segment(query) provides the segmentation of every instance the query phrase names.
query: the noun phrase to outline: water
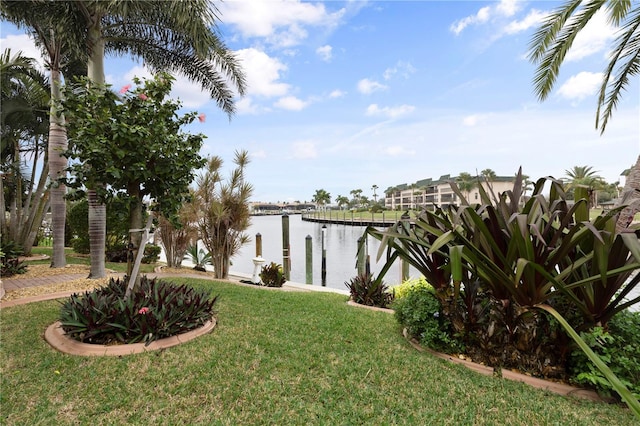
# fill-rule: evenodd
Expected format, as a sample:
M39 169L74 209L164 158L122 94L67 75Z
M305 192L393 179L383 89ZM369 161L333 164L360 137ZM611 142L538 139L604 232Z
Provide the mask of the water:
M327 273L325 286L340 289L347 289L345 283L357 274L356 265L357 243L367 227L336 224L326 224L325 241ZM253 241L242 248L241 252L232 258L231 271L247 274L253 274L253 264L252 260L255 256L255 234L260 233L262 237L262 257L268 261L283 264L282 216L253 216L251 226L247 232ZM301 215L289 215L289 228L291 256L291 282L306 283L305 248L305 240L308 234L312 237L313 285L321 285L322 235L322 224L312 222L302 221ZM368 237L368 248L372 273L377 274L384 265L384 257L379 263L375 260L380 243L376 239ZM400 267L399 262L386 274L385 283L396 284L400 281ZM411 276L418 276L415 270Z

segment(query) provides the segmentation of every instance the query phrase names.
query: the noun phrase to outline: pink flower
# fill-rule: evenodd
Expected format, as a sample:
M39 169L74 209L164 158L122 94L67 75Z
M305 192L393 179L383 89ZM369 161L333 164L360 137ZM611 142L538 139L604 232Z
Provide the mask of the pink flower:
M203 113L202 113L198 115L198 120L202 123L204 123L206 118L205 114Z
M143 315L145 315L150 312L150 309L148 307L145 307L141 308L138 312L138 314Z
M143 93L141 93L137 96L142 100L143 100L143 101L148 99L148 97Z
M128 84L126 85L121 88L119 93L122 94L126 93L131 87L131 86L132 85Z

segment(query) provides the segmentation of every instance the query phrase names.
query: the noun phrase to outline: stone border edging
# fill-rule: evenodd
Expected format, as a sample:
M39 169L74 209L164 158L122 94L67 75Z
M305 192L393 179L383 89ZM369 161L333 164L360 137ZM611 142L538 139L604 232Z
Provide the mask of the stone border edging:
M83 356L122 356L143 353L167 348L184 343L211 332L217 324L216 318L212 319L199 328L177 335L154 341L147 345L141 343L118 345L102 345L82 343L67 337L59 321L55 322L46 329L44 336L45 340L54 348L59 351L67 354Z
M501 377L509 380L522 382L530 386L565 396L572 396L588 400L600 402L607 402L598 395L595 391L588 389L575 387L564 383L554 382L520 373L507 369L502 369L501 373ZM405 336L411 345L420 352L426 352L438 358L457 364L463 365L467 368L483 375L489 376L493 376L494 372L493 368L491 367L437 352L428 348L422 347L415 339Z

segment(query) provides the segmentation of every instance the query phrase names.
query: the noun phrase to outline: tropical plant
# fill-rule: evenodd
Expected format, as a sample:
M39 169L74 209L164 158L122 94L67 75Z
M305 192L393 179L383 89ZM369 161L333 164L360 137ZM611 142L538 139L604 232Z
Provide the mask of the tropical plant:
M151 264L157 262L159 258L161 251L161 247L157 245L153 244L146 244L144 250L144 255L141 261L146 264Z
M355 276L345 284L349 290L351 300L359 304L384 308L388 307L391 303L393 299L393 293L382 280L376 280L374 276L367 273L366 273Z
M455 178L455 182L464 195L461 199L467 199L471 191L478 186L478 179L470 174L466 172L462 172Z
M46 187L48 168L46 145L49 127L48 106L50 88L44 76L36 67L33 59L24 57L20 52L14 55L7 48L0 57L1 110L0 115L0 151L1 155L0 204L0 233L4 241L15 241L24 248L26 255L30 253L45 213L49 206L49 199ZM32 165L30 171L26 166L30 160Z
M341 210L343 206L348 206L349 203L349 199L348 198L344 196L338 195L335 200L338 205L338 206Z
M196 241L198 237L197 220L193 207L191 203L186 203L180 209L177 214L178 225L161 215L158 219L158 227L161 244L164 249L168 267L179 268L191 242Z
M60 322L67 336L81 342L96 344L128 344L140 342L150 343L156 340L177 335L202 326L214 316L213 309L218 297L211 298L208 290L197 290L191 287L154 279L148 279L144 276L141 280L139 286L129 298L125 297L126 285L125 281L111 279L107 286L82 294L74 294L61 304Z
M311 201L316 204L319 208L319 209L323 209L323 207L331 202L331 195L327 191L323 189L318 189L320 190L316 190L314 195Z
M282 287L286 280L282 265L273 262L268 265L263 266L259 275L262 285L269 287Z
M62 154L67 148L67 139L64 124L64 117L58 109L58 103L61 99L62 74L69 80L78 70L78 59L84 56L81 46L82 28L76 24L80 18L75 7L76 3L66 2L16 1L3 0L0 4L2 9L2 18L14 23L21 28L26 28L36 43L41 49L50 73L50 92L49 127L47 160L50 183L49 195L52 218L51 224L53 236L53 252L51 260L51 267L64 267L66 262L64 250L64 240L66 209L66 203L64 199L66 188L58 179L65 177L66 159Z
M374 203L377 203L377 192L376 194L377 189L379 189L378 185L376 185L374 184L371 189L372 189L373 193Z
M168 98L174 78L165 73L160 73L152 80L133 79L138 86L135 90L121 90L120 95L108 90L89 85L82 79L65 87L64 109L67 117L71 148L64 155L78 160L71 165L72 178L65 183L79 190L86 188L101 188L98 194L103 199L119 192L129 203L128 229L143 229L143 199L149 196L154 202L153 209L160 212L166 217L173 218L186 200L196 171L206 162L199 154L204 137L201 133L195 135L184 132L182 128L195 121L197 112L178 115L181 103ZM134 259L141 245L141 233L129 233L129 244L134 250ZM133 259L129 258L127 273L133 280Z
M190 245L186 250L185 258L189 258L192 264L194 264L193 270L194 269L202 272L206 272L206 265L212 265L212 258L211 253L205 251L204 249L200 248L196 245Z
M27 266L23 261L19 260L19 256L24 254L24 252L21 246L16 243L11 241L1 243L0 248L0 276L5 277L9 277L18 274L24 274L27 270Z
M543 22L532 38L530 44L529 59L537 66L534 79L534 90L542 102L551 94L561 67L576 38L594 16L602 10L607 14L608 22L617 27L618 31L608 55L608 64L604 72L598 95L598 103L595 122L595 127L603 133L625 90L628 86L630 78L639 74L638 58L640 54L640 45L637 32L640 25L640 5L629 0L619 1L596 1L570 0L552 12ZM630 193L635 198L640 198L640 155L625 184L624 193ZM640 203L629 203L619 214L616 225L616 232L622 232L628 225L640 207Z
M562 352L553 347L563 342L553 323L544 313L549 313L597 366L625 400L635 410L638 403L630 400L629 392L580 338L574 327L586 329L595 323L603 325L616 313L640 301L640 295L624 302L639 280L626 280L632 272L640 268L640 243L634 234L613 235L614 217L622 207L590 222L576 220L576 212L587 200L581 200L569 209L561 182L551 180L548 197L544 195L546 178L537 182L531 197L521 206L523 177L519 171L512 190L497 196L488 194L480 186L481 204L471 207L455 183L450 184L461 200L461 207L450 206L447 211L425 212L415 220L414 228L402 222L384 232L369 228L367 232L382 241L380 254L387 248L387 263L381 275L388 269L389 263L399 257L417 267L433 286L444 315L449 319L455 332L474 339L464 339L465 344L475 344L481 348L498 350L490 361L500 364L527 362L531 368L541 364L532 354L560 363ZM569 323L556 309L561 309L574 324Z
M202 174L196 178L196 187L192 201L194 208L197 213L199 233L203 243L212 255L215 278L228 278L230 259L239 251L242 246L250 241L250 237L244 232L250 226L250 216L248 203L253 191L252 185L245 181L244 171L249 162L249 157L246 151L236 151L234 162L237 166L231 173L229 179L225 182L221 174L223 162L220 157L214 156L209 159Z
M84 60L88 77L95 86L104 88L104 54L139 56L152 71L180 72L209 92L220 108L230 116L234 113L234 91L243 96L245 88L244 76L234 55L220 39L215 27L220 15L212 2L205 0L146 2L141 1L131 2L70 2L12 1L2 0L3 16L18 24L32 28L47 41L51 42L46 46L51 59L52 85L52 98L60 100L59 92L53 93L59 86L60 61L64 53ZM97 182L96 187L88 188L91 240L91 276L104 277L104 234L105 208L96 192L101 190L101 184ZM58 208L53 213L54 237L54 262L64 262L63 241L55 229L64 229L64 212ZM59 163L51 172L51 181L57 181L67 163ZM64 194L64 187L60 186L57 192L52 191L52 207ZM56 134L61 135L63 119L59 114L55 114ZM60 144L55 147L59 152L66 150L66 145ZM49 40L45 37L50 33L55 39ZM71 75L67 75L67 81L71 80Z

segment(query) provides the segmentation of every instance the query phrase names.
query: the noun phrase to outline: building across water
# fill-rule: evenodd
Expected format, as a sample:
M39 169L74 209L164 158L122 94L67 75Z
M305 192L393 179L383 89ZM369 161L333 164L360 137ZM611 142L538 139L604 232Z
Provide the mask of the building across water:
M453 192L450 183L459 181L457 177L452 177L448 174L442 176L436 180L430 178L417 181L413 184L402 184L388 188L385 192L385 208L393 210L402 210L442 207L449 205L460 205L459 197ZM469 203L480 203L480 195L479 184L489 194L492 190L496 195L505 191L513 189L513 184L516 176L495 176L487 180L483 177L474 177L471 182L475 185L470 189L464 189L462 184L458 183L461 191Z

